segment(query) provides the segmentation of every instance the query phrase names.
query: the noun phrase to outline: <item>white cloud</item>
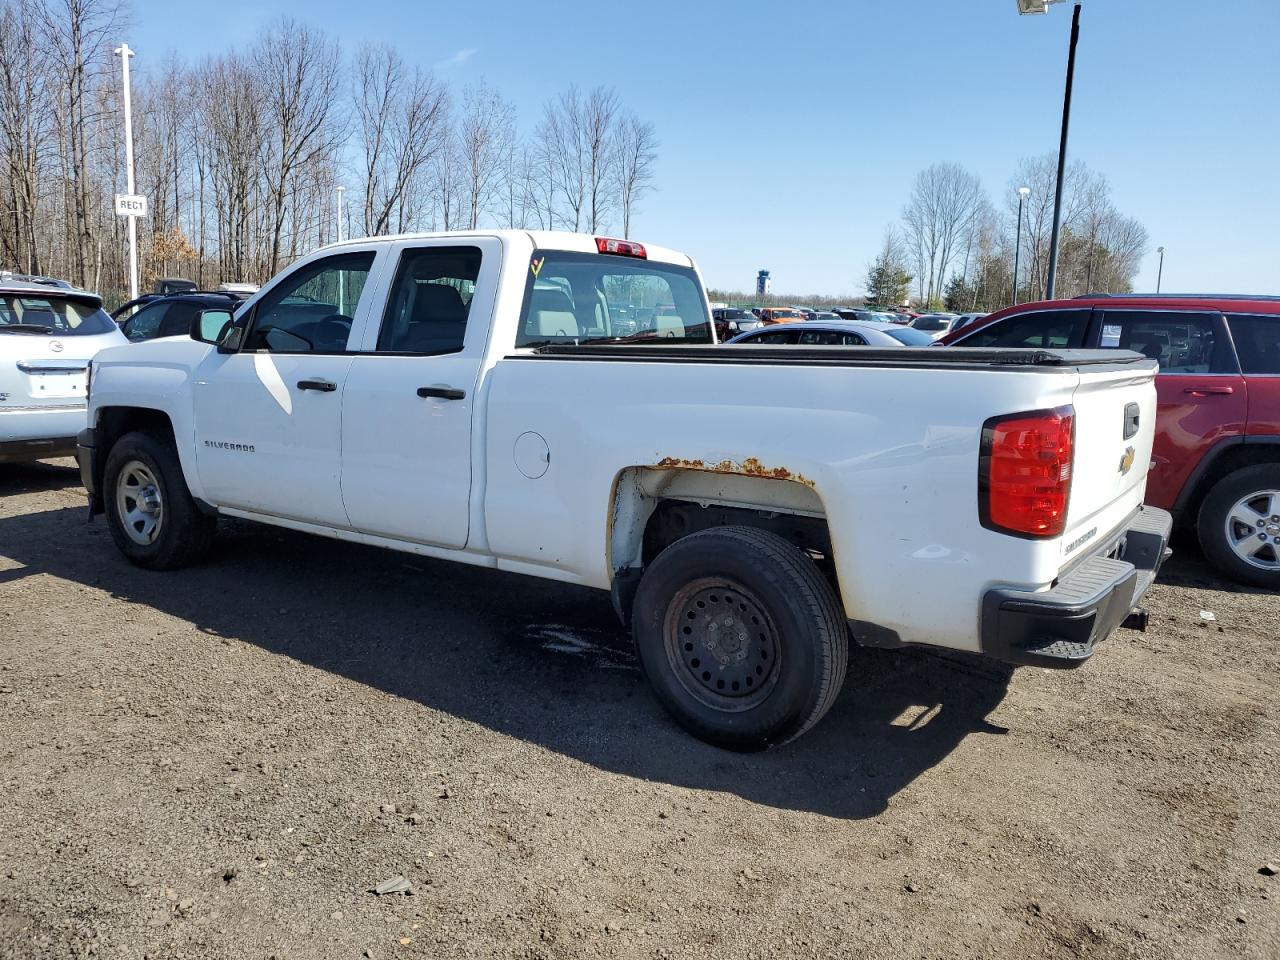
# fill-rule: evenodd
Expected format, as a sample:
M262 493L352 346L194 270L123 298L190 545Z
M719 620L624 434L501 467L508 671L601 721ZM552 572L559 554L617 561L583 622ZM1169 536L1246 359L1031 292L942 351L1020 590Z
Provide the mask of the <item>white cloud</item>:
M478 52L476 48L464 48L457 51L450 57L435 64L436 68L440 68L464 64L473 56Z

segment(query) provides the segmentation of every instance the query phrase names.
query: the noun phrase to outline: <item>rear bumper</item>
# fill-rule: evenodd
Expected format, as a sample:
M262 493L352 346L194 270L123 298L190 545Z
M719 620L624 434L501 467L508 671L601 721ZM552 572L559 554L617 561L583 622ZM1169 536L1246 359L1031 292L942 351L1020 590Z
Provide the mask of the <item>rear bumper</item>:
M71 456L76 453L76 442L74 436L0 441L0 463L23 462L51 458Z
M1013 664L1061 668L1079 667L1091 656L1096 645L1112 633L1139 604L1169 553L1167 546L1174 521L1167 511L1143 506L1123 534L1113 555L1094 555L1076 567L1048 591L1033 592L1004 588L990 590L983 598L981 628L982 653Z
M61 406L29 406L0 409L0 462L12 462L74 455L75 450L75 435L86 426L87 414L85 404L81 403Z

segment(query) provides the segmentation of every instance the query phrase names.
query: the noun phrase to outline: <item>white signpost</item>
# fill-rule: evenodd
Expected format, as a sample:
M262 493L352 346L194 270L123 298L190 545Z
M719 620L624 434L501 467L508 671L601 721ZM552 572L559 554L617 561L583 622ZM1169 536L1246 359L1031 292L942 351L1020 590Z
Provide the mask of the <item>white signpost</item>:
M137 218L147 216L147 198L135 194L131 101L129 73L129 59L135 54L125 42L113 51L122 58L123 104L125 135L127 193L115 195L115 213L128 218L130 273L130 299L136 299L138 294L137 234L136 227Z

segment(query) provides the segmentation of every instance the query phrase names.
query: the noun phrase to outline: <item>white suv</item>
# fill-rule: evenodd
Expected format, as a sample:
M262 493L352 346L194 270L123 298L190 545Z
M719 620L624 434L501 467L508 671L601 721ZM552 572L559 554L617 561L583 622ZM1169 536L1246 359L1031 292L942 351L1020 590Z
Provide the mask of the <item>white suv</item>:
M89 361L102 348L128 343L125 337L102 308L100 297L53 280L0 274L0 463L74 455L77 433L86 426L86 372Z

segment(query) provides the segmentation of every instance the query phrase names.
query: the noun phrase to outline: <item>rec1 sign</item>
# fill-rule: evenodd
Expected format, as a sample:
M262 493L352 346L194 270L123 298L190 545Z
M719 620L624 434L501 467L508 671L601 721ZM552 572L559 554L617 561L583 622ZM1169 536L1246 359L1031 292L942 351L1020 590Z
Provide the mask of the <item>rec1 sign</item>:
M140 195L118 194L115 197L115 213L120 216L131 217L147 217L147 197Z

